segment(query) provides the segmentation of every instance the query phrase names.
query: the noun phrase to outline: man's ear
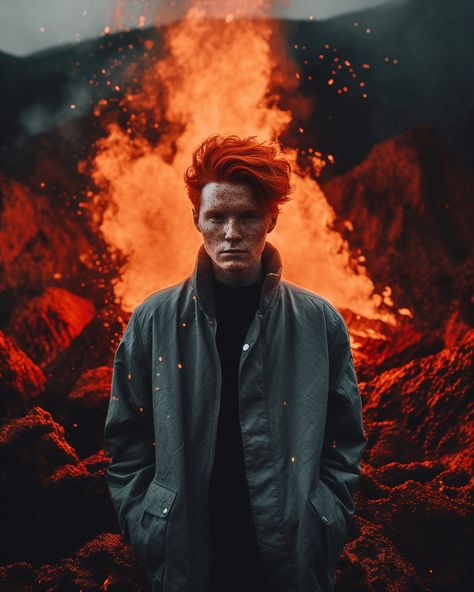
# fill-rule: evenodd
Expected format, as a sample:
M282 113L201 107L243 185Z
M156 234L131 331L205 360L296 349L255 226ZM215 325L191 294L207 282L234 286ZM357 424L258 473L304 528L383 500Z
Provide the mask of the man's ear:
M201 231L201 230L199 226L199 220L198 222L199 216L195 209L193 208L192 207L193 222L196 228L200 233Z
M274 214L276 215L272 215L270 221L267 231L267 233L269 233L273 230L276 225L278 216L278 214Z

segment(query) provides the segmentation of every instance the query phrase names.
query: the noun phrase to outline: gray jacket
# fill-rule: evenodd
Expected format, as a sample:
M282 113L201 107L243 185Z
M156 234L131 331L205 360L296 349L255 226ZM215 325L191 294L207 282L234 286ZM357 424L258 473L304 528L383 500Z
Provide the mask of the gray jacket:
M363 428L360 396L346 324L341 314L327 299L282 278L282 262L278 250L267 241L261 258L265 276L259 308L249 328L242 349L239 368L240 419L251 506L261 553L275 592L331 592L336 563L349 534L354 512L353 496L360 476L360 463L367 441ZM108 485L122 535L144 565L154 592L209 592L209 537L208 488L214 455L221 383L221 367L215 340L216 317L211 278L211 260L201 244L192 275L177 284L152 293L134 309L115 354L110 399L104 434L104 450L111 460L107 470Z

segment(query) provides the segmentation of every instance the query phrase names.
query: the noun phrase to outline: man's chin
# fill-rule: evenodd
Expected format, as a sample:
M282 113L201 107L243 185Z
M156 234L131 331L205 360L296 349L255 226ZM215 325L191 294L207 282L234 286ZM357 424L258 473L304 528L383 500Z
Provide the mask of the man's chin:
M232 268L242 270L248 269L250 265L250 261L248 260L248 256L243 254L239 254L233 257L227 256L218 259L218 266L222 269L227 270Z
M224 272L236 273L236 274L244 272L248 269L248 266L242 264L236 263L230 263L227 265L222 265L218 267Z

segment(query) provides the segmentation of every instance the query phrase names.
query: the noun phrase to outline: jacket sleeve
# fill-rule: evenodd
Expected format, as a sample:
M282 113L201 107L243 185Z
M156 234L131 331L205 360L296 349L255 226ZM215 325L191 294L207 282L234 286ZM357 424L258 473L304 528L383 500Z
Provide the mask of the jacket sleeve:
M351 519L354 514L354 505L353 498L361 474L361 461L367 442L363 427L362 408L361 398L356 375L348 330L344 318L335 308L331 307L328 312L329 382L328 406L325 431L321 456L320 478L336 496L336 504L342 511L346 524L346 530L348 534Z
M104 431L104 453L111 459L107 471L107 483L122 534L126 542L130 544L140 516L140 503L150 482L153 478L155 470L154 436L152 414L151 360L147 356L143 346L142 336L139 324L139 315L140 309L138 305L132 314L114 356L111 390Z

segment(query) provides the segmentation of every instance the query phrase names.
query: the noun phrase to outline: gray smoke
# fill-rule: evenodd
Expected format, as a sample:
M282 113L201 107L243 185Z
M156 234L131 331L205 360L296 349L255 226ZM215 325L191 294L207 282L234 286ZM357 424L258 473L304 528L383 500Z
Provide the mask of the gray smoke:
M0 50L14 55L23 56L47 48L99 36L106 26L112 26L114 7L123 6L124 20L123 27L134 28L138 26L138 17L141 13L146 16L145 26L153 24L155 14L159 14L160 22L164 23L182 17L191 0L126 0L18 0L0 0ZM384 4L388 0L271 0L271 16L296 19L307 19L311 16L321 20L345 13Z

